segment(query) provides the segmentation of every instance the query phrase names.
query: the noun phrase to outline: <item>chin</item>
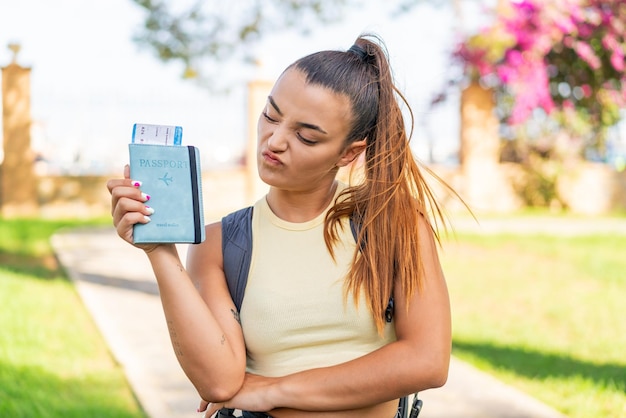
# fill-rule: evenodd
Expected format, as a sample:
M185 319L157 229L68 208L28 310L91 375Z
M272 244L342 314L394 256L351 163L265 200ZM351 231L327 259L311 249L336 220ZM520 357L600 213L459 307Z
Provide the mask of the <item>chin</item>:
M277 175L269 170L264 169L263 167L259 166L258 171L258 176L261 181L265 184L271 187L277 187L284 186L284 182L278 177L283 177Z

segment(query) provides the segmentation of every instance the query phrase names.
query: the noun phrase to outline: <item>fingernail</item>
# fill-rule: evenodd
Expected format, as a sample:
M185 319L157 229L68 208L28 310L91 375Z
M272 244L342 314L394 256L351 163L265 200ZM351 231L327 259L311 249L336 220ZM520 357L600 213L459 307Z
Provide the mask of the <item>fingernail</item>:
M144 219L146 222L150 222L151 220L151 218L149 216L145 216L144 214Z
M142 184L142 182L140 181L133 180L131 181L133 186L136 187L140 187Z
M141 194L143 200L146 201L150 200L150 196L144 193Z
M155 210L151 207L146 205L145 207L147 211L148 211L150 215L153 214L154 214Z

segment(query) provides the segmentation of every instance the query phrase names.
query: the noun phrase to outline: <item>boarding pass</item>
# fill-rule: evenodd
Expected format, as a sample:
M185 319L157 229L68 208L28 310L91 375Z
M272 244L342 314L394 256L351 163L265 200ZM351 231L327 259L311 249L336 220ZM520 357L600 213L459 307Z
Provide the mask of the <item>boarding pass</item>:
M176 146L181 145L182 141L182 127L178 126L144 124L143 124L133 124L132 143L137 144L173 145Z

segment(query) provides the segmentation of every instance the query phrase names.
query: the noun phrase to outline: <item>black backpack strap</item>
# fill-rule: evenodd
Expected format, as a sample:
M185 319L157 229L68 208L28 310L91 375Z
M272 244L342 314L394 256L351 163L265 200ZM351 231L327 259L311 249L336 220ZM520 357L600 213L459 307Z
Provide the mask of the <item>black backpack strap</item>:
M408 418L417 418L419 415L421 411L423 405L423 401L419 399L418 394L419 393L415 393L412 405Z
M350 217L350 227L354 238L360 250L365 246L367 241L366 237L363 238L363 242L361 243L358 242L358 237L360 230L361 225L359 222L355 221L354 217ZM393 320L394 310L394 298L392 293L389 299L387 307L385 311L385 319L388 324Z
M405 396L401 398L400 397L399 402L398 409L396 413L395 418L408 418L408 398L409 397Z
M229 291L238 311L240 310L243 299L250 266L252 251L252 214L253 210L252 206L236 211L222 218L222 243L223 265Z

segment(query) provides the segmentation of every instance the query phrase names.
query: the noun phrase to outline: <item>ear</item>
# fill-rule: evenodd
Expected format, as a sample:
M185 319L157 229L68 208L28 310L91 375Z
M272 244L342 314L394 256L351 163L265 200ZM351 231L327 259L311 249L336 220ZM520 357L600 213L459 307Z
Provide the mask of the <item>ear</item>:
M348 165L354 161L365 149L367 145L367 138L362 140L353 142L344 149L337 164L338 167L343 167Z

